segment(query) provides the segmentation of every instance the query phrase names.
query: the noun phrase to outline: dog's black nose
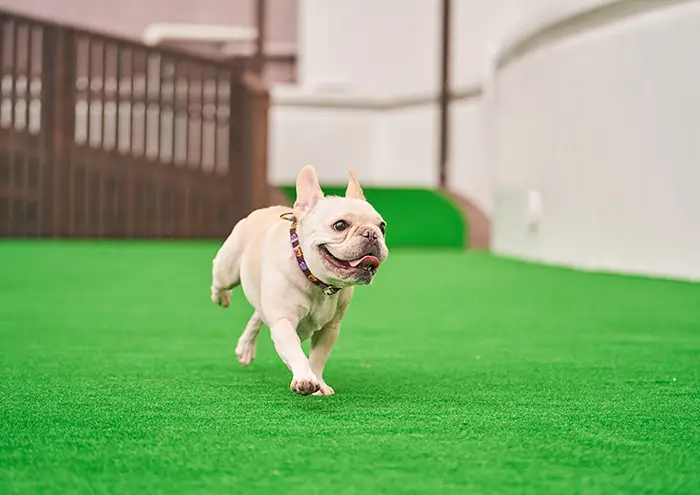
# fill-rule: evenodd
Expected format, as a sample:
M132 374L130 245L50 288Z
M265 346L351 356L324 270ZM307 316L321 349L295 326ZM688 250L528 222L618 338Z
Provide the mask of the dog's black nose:
M377 232L371 229L368 229L363 232L362 233L363 236L369 239L373 240L377 240L378 236Z

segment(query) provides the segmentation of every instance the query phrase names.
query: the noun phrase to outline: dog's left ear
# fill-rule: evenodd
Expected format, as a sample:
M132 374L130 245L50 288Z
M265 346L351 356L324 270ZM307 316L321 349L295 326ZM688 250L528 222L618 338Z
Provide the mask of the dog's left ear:
M364 194L355 174L351 168L349 171L350 177L345 196L348 198L358 199L362 200L366 200Z

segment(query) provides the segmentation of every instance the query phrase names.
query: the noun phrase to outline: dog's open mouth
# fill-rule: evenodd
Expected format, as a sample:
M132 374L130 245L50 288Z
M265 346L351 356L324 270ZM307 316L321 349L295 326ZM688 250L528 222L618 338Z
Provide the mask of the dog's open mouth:
M321 245L319 249L322 255L331 263L341 268L364 270L371 272L375 272L380 266L380 261L374 253L368 253L354 260L342 260L332 255L325 245Z

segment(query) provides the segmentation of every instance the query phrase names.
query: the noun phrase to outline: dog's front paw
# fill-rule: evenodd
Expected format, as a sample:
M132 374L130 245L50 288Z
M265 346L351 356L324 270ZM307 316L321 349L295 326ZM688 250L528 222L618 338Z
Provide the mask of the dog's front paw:
M254 360L255 356L256 346L255 341L251 342L242 338L239 341L235 350L236 355L239 361L242 366L247 366Z
M294 392L301 395L309 395L317 392L321 389L321 385L319 381L312 375L311 377L294 377L290 385L290 389Z
M317 396L327 396L334 395L335 393L332 387L331 387L324 383L321 383L320 389L312 395Z
M215 303L225 308L227 308L230 304L231 297L232 291L225 289L218 289L212 286L211 291L211 300Z

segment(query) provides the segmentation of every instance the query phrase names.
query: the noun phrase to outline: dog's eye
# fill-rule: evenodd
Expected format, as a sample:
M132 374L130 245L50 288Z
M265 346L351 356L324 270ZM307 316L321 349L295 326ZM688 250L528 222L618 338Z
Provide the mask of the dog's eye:
M343 220L339 220L333 224L333 228L337 231L342 231L346 230L349 226L347 222Z
M386 227L386 223L385 222L381 222L379 226L380 230L383 233L381 234L385 234Z

